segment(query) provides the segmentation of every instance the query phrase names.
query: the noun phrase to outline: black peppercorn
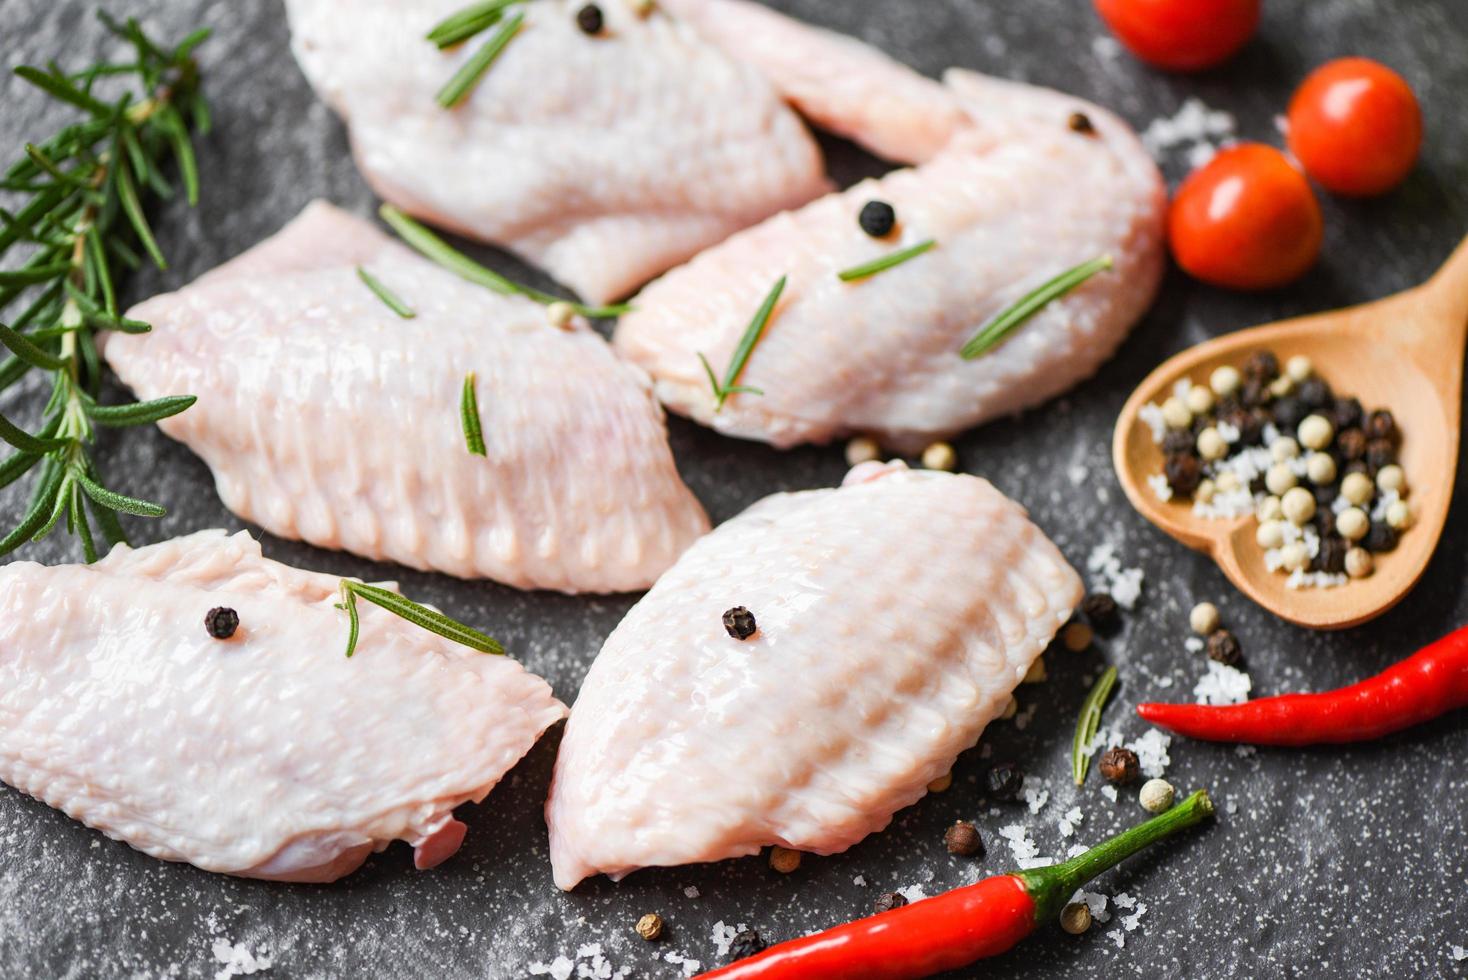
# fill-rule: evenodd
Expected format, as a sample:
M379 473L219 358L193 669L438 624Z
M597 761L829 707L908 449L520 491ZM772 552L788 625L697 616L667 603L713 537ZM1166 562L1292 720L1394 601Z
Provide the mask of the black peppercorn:
M587 4L581 7L576 16L578 27L585 33L589 35L599 34L604 28L604 18L602 10L595 4Z
M1374 411L1367 417L1364 428L1367 436L1371 439L1392 439L1396 434L1396 428L1394 418L1391 412L1383 409Z
M1095 135L1097 131L1089 116L1081 112L1073 112L1068 119L1068 127L1073 131L1085 135Z
M1339 483L1315 484L1311 488L1318 510L1328 510L1339 495L1340 491Z
M1140 775L1140 765L1138 757L1134 751L1117 746L1107 749L1101 758L1098 767L1101 774L1107 781L1115 785L1127 785L1136 781Z
M1365 454L1368 440L1365 434L1360 428L1353 427L1340 430L1336 438L1336 447L1344 461L1361 460Z
M873 904L873 911L878 914L908 905L908 899L899 892L888 892L878 897Z
M1332 403L1332 393L1329 386L1324 380L1317 378L1309 378L1300 384L1296 393L1299 400L1311 410L1318 410Z
M1267 383L1256 379L1250 379L1244 383L1240 395L1240 400L1245 407L1256 408L1264 405L1271 399Z
M1342 480L1345 476L1356 473L1368 474L1368 468L1364 460L1357 459L1346 462L1341 471Z
M1164 466L1165 477L1172 490L1180 496L1190 496L1197 488L1202 478L1202 465L1198 458L1190 454L1175 453L1167 456Z
M1015 763L1001 762L993 765L987 771L986 780L989 797L1000 800L1014 800L1018 798L1023 788L1024 776L1023 772Z
M950 854L965 857L981 856L985 849L982 839L976 827L971 823L960 821L948 828L944 835L944 844Z
M1390 439L1384 438L1372 438L1367 443L1364 458L1370 473L1374 476L1381 469L1396 462L1396 451Z
M1345 557L1351 546L1340 535L1331 534L1322 537L1320 548L1311 563L1312 570L1334 574L1343 572L1345 568Z
M767 948L766 944L755 930L746 930L735 935L730 944L728 956L729 962L733 962L757 955Z
M1085 596L1080 605L1080 611L1095 629L1102 632L1109 632L1120 624L1118 606L1112 596L1105 592L1092 592Z
M753 635L758 628L754 617L746 607L738 606L726 611L723 615L723 625L730 636L742 641Z
M1359 399L1352 397L1342 399L1338 398L1335 402L1331 412L1332 421L1337 433L1349 429L1359 427L1363 420L1363 410Z
M231 638L235 633L239 624L239 617L235 610L225 607L215 607L208 611L204 620L207 632L213 638L222 640Z
M1246 362L1243 373L1246 379L1255 380L1267 384L1279 376L1279 364L1277 356L1273 352L1265 350L1253 353Z
M1283 434L1293 435L1300 423L1309 414L1309 410L1301 400L1292 396L1287 396L1276 401L1272 408L1274 420L1277 426Z
M1196 440L1194 434L1186 430L1178 429L1168 429L1164 435L1162 442L1162 449L1165 454L1182 453L1195 453Z
M1234 635L1226 629L1217 629L1207 637L1207 651L1209 658L1227 666L1237 666L1242 660L1242 651L1240 643Z
M859 224L863 232L874 238L883 238L891 233L896 223L895 209L888 203L873 199L865 204L859 214Z
M1267 482L1265 474L1259 474L1250 479L1248 486L1251 494L1257 496L1261 494L1267 494L1268 490L1267 486Z
M1367 550L1376 553L1390 552L1398 545L1398 533L1389 525L1382 521L1373 521L1362 543Z

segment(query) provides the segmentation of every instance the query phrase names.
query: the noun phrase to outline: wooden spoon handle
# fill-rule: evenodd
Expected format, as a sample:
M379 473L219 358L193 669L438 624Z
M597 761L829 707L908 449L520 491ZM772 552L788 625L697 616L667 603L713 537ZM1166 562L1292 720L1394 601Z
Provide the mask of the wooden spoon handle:
M1423 298L1431 313L1441 324L1441 340L1449 342L1449 350L1457 351L1460 358L1468 332L1468 239L1465 239L1423 288Z

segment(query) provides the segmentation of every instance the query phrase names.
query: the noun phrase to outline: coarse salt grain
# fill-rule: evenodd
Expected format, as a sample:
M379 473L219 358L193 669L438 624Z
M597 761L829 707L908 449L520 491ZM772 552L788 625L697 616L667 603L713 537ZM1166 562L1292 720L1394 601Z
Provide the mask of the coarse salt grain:
M863 888L867 885L867 881L864 876L859 874L853 877L853 884Z
M1174 493L1165 475L1160 473L1148 475L1147 481L1155 496L1161 501L1166 502L1171 500Z
M549 976L554 980L569 980L575 968L575 962L563 955L557 957L549 964L539 962L531 963L527 968L527 973L531 976Z
M1123 568L1120 559L1115 555L1116 545L1104 542L1094 548L1088 557L1087 566L1099 591L1106 591L1123 609L1132 610L1140 596L1145 573L1139 568Z
M1171 761L1168 753L1171 737L1154 728L1149 730L1136 740L1127 744L1127 748L1136 753L1142 773L1150 778L1160 778Z
M1074 835L1075 829L1083 820L1083 811L1078 807L1072 807L1063 814L1056 824L1062 837L1068 838Z
M700 890L695 886L690 885L684 888L683 892L685 896L690 899L696 899L700 897Z
M1201 652L1205 647L1205 641L1200 637L1189 637L1184 641L1185 649L1191 652Z
M1453 945L1450 951L1450 955L1455 962L1460 962L1468 959L1468 948L1457 945Z
M896 892L904 897L910 903L919 901L925 899L927 896L921 885L913 884L896 889Z
M1037 786L1025 785L1023 792L1024 798L1032 814L1037 814L1045 806L1049 799L1049 791L1041 784ZM1033 779L1027 779L1025 783L1032 783Z
M1248 674L1233 667L1211 660L1207 663L1207 672L1195 685L1193 693L1199 704L1224 705L1241 703L1247 700L1252 684Z
M741 932L745 931L749 927L742 923L735 925L729 925L720 920L713 926L711 934L717 953L720 958L726 957L731 949L734 938Z
M1160 406L1153 403L1147 403L1138 410L1138 417L1150 430L1154 443L1161 443L1166 433L1167 426Z
M1028 831L1024 825L1016 823L1003 826L998 832L1000 837L1008 842L1016 861L1022 862L1035 858L1039 853L1037 845L1030 839Z
M1126 939L1125 932L1120 929L1116 929L1107 933L1107 938L1111 939L1116 945L1118 949L1124 948Z
M1112 802L1118 802L1118 792L1116 787L1108 783L1100 788L1102 795Z
M1201 157L1205 162L1218 145L1232 137L1236 130L1236 121L1233 115L1225 111L1212 109L1199 99L1191 97L1186 99L1173 116L1155 118L1148 124L1141 137L1144 146L1155 156L1161 156L1166 151L1182 147L1190 163Z
M253 953L244 943L231 943L225 939L215 939L211 947L215 960L223 966L215 974L215 980L227 980L231 977L250 975L271 969L272 960L263 946L258 953Z

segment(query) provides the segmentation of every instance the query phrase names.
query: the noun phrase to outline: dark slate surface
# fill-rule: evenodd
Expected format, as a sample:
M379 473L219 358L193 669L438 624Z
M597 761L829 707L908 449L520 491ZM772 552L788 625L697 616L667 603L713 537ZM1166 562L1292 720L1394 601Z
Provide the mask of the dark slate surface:
M1025 503L1078 566L1104 541L1147 574L1144 599L1121 636L1087 655L1050 656L1050 682L1018 692L1036 710L1025 730L997 723L983 742L1048 782L1055 799L1038 815L979 802L980 749L959 761L954 788L898 815L891 829L832 859L809 859L794 876L776 876L760 858L637 874L618 885L599 879L566 896L551 885L541 809L557 738L548 736L482 807L466 809L469 837L459 857L432 873L414 873L406 847L394 847L334 887L292 887L229 879L147 858L10 789L0 789L0 975L42 977L207 976L224 969L213 948L221 940L272 957L271 976L525 976L527 966L599 941L609 962L643 976L679 976L666 953L712 962L714 922L746 923L779 940L863 913L880 889L917 884L930 893L1009 866L997 828L1021 820L1045 854L1065 851L1055 823L1074 795L1064 779L1076 705L1102 660L1120 665L1124 682L1107 718L1140 733L1127 711L1140 698L1186 695L1204 667L1184 646L1186 609L1212 598L1244 641L1256 694L1335 685L1370 673L1467 619L1465 491L1423 585L1379 622L1343 634L1316 635L1274 620L1241 598L1212 566L1145 525L1123 501L1108 464L1109 427L1127 392L1161 358L1194 342L1248 324L1372 298L1423 279L1468 227L1468 138L1460 119L1468 84L1468 35L1459 0L1332 0L1271 4L1261 35L1227 70L1195 78L1163 78L1114 53L1084 0L865 2L781 0L774 5L874 42L929 74L954 64L1067 89L1115 107L1140 127L1194 96L1237 114L1241 135L1270 141L1291 87L1312 64L1349 52L1377 56L1406 73L1425 103L1429 135L1423 164L1403 189L1377 202L1328 202L1325 259L1300 285L1266 296L1227 295L1171 277L1155 309L1102 374L1064 400L960 440L961 461ZM1468 731L1461 713L1374 746L1242 756L1227 747L1175 743L1169 776L1181 789L1208 785L1223 809L1214 827L1106 875L1100 890L1135 895L1148 909L1121 949L1100 930L1078 939L1051 928L985 969L984 976L1442 976L1468 973L1450 949L1468 943L1464 916ZM343 129L313 97L289 56L282 8L274 0L123 2L169 36L206 23L218 32L204 54L219 128L200 150L205 199L197 212L164 208L155 225L175 268L131 283L135 295L182 284L271 232L317 195L368 214L374 201L348 159ZM600 643L633 598L567 599L407 572L267 538L268 555L304 566L373 578L397 575L408 592L493 631L569 701ZM774 451L718 438L675 419L672 434L687 479L718 520L774 490L831 485L844 471L838 448ZM205 467L182 447L147 429L105 441L100 459L121 488L162 499L171 516L133 529L144 543L209 526L242 527L218 502ZM89 58L101 41L84 4L63 0L7 0L0 8L3 62ZM1 83L0 146L53 132L62 116L13 79ZM1086 814L1077 839L1093 840L1142 816L1132 797L1107 803L1094 778L1075 801ZM990 839L989 857L976 864L945 855L940 830L957 817L975 819ZM650 909L667 917L669 939L652 947L632 935L633 920ZM833 169L842 180L876 170L875 162L833 144ZM22 555L49 563L76 559L73 543L56 536ZM36 400L25 388L0 402L9 414ZM0 497L7 522L20 506L14 492ZM1177 153L1164 158L1171 179L1186 166Z

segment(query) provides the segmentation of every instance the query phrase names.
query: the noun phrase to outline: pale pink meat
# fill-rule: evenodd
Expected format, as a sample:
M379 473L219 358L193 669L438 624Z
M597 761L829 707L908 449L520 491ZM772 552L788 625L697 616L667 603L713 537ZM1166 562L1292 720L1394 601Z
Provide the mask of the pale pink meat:
M404 209L450 229L512 249L594 303L616 298L741 228L827 191L821 153L804 125L759 73L722 53L662 10L641 18L621 1L600 4L607 26L599 37L586 36L575 23L581 0L539 0L510 9L525 16L525 25L459 106L446 110L434 100L441 87L491 37L493 29L443 52L423 38L438 21L465 6L463 0L287 0L293 49L312 86L348 123L356 163L377 192Z
M1004 709L1012 691L1069 615L1082 593L1080 579L1021 508L978 477L904 470L899 465L855 470L847 486L768 497L697 542L631 611L610 636L583 683L562 742L547 809L554 880L565 889L598 872L618 877L643 866L668 866L748 855L771 843L820 854L840 851L887 825L894 812L917 801ZM742 604L754 614L759 632L744 642L729 637L720 619L725 610Z
M675 0L673 7L717 43L760 67L804 112L890 157L920 164L831 195L739 233L647 286L618 326L614 341L619 353L647 369L665 406L726 434L787 446L868 433L894 449L909 450L1047 400L1091 375L1109 358L1152 301L1163 269L1164 186L1156 167L1127 125L1102 108L1060 93L950 70L942 85L915 74L854 41L810 28L741 0ZM967 361L958 353L983 325L1036 286L1072 266L1109 254L1116 266L1046 307L987 355ZM736 394L719 410L698 354L722 374L761 300L780 276L789 277L785 294L738 382L764 392ZM862 282L841 282L836 273L928 239L938 241L935 250ZM886 240L873 240L858 229L857 214L873 198L894 204L900 227ZM1067 123L1074 112L1085 113L1096 132L1075 132Z
M481 800L548 728L566 714L546 683L507 657L483 654L449 642L367 603L361 603L361 639L354 658L344 657L347 622L337 603L339 579L266 560L250 535L207 531L136 550L120 546L94 565L43 566L23 561L0 567L0 779L118 840L156 857L238 876L325 883L352 872L373 852L400 838L415 846L417 866L427 868L453 855L466 826L452 817L455 806ZM241 625L232 640L209 637L203 618L216 605L236 609Z
M552 328L541 305L470 284L413 253L360 219L317 202L276 236L177 292L153 298L130 312L153 325L152 333L109 336L103 353L119 377L143 399L187 392L199 396L195 407L160 424L164 432L190 446L212 468L223 503L276 535L464 577L486 577L520 587L608 593L646 588L708 525L704 511L677 474L662 416L643 373L616 358L601 337L579 318L568 331ZM461 386L474 371L487 457L468 453L460 413ZM417 313L410 321L398 317L358 277L356 266L365 267Z

